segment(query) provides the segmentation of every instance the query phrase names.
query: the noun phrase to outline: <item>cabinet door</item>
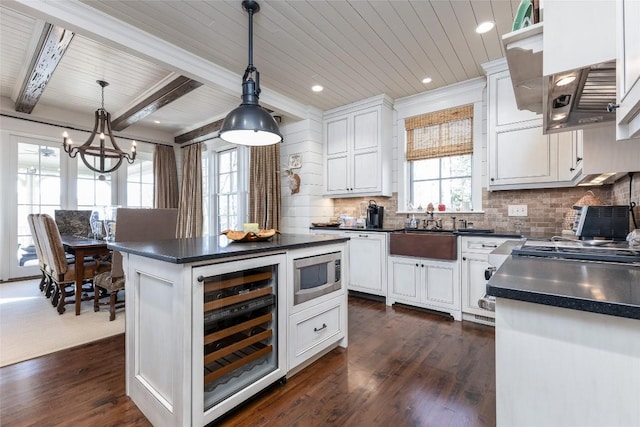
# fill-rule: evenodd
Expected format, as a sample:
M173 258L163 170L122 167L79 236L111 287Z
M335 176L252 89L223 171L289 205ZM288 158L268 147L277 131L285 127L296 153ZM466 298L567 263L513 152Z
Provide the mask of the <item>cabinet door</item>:
M495 76L493 83L495 91L495 105L494 103L495 112L493 125L499 128L505 126L529 122L533 120L539 120L542 116L530 111L518 109L509 72L502 72Z
M348 289L386 296L386 237L385 233L370 233L348 232L344 234L349 237L350 272Z
M412 259L396 257L389 257L389 295L391 300L411 302L419 302L419 285L421 277L421 268L418 259Z
M582 170L582 145L582 131L564 132L553 135L558 138L558 181L569 181L576 177Z
M327 158L327 172L326 170L327 193L344 193L350 190L348 175L349 169L349 159L346 155L332 158Z
M353 149L355 153L364 150L366 151L377 150L380 142L379 139L380 135L379 126L379 113L380 109L378 107L355 112L353 115Z
M353 192L369 192L379 190L381 181L380 176L380 169L374 165L379 165L378 154L377 150L372 152L360 153L355 153L353 159Z
M470 313L483 315L489 317L494 317L494 313L481 309L478 305L478 300L486 294L486 281L484 278L484 272L489 266L488 260L488 255L484 254L468 254L463 257L461 269L462 279L462 311Z
M349 133L350 133L348 117L341 117L329 120L325 124L327 152L326 151L327 156L343 155L347 155L349 148Z
M531 128L515 129L496 133L494 144L489 146L490 164L490 185L526 184L531 183L549 182L557 180L557 138L551 138L547 135L543 135L541 127L536 126Z
M640 137L640 42L640 27L636 21L640 15L640 3L636 0L622 0L617 2L617 11L616 26L618 34L617 56L618 60L617 71L617 91L619 108L616 112L617 128L617 140Z
M449 266L435 265L431 265L425 264L423 268L423 273L425 281L424 287L426 291L424 296L425 302L431 305L440 306L444 308L451 308L455 302L455 290L456 282L453 268Z

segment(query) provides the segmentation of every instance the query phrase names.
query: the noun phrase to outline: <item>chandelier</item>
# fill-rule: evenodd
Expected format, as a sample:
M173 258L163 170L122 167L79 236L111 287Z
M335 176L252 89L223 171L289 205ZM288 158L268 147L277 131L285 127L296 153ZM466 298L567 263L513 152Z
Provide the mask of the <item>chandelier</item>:
M260 85L259 72L253 64L253 15L260 10L259 4L253 0L244 0L241 5L248 14L248 33L249 37L248 64L242 79L242 88L241 105L230 112L224 120L219 133L220 138L228 142L244 145L255 146L271 145L280 142L282 138L277 124L273 116L265 109L259 105ZM255 74L255 80L251 77Z
M66 131L63 134L63 146L64 150L71 158L75 158L79 154L84 164L92 171L102 174L110 173L119 168L125 158L129 164L133 163L136 157L136 142L132 140L131 154L123 152L117 144L113 136L111 128L111 115L104 109L104 88L110 84L102 80L96 80L102 89L102 99L101 108L95 111L95 120L93 129L90 136L84 144L78 146L74 146ZM99 143L94 145L94 141L99 131ZM98 159L98 167L94 166L93 157ZM117 159L116 163L107 162L107 159Z

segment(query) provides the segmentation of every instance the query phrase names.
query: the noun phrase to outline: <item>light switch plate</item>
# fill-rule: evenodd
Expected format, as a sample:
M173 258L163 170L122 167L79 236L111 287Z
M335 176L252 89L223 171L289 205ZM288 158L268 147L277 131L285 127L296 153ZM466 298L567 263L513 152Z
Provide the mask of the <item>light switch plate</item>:
M524 217L528 216L527 205L508 205L508 216L513 217Z

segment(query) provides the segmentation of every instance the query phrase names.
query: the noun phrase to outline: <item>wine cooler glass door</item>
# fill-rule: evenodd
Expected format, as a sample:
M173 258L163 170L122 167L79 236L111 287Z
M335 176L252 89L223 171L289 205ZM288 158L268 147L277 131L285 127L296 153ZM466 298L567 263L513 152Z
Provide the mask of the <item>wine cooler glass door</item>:
M286 285L284 255L275 255L213 265L194 269L194 275L197 283L194 298L194 371L198 371L197 365L203 368L194 374L194 397L202 393L204 421L210 422L275 381L284 377L286 371L284 356L286 352L282 347L284 340L279 338L286 328L280 316L285 309L285 301L279 301L284 293L279 290Z

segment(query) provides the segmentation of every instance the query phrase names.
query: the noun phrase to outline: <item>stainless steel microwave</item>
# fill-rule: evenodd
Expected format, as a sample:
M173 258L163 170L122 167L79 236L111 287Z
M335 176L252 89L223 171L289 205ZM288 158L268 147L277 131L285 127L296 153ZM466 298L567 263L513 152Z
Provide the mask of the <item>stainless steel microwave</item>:
M341 252L335 252L326 254L294 259L293 263L294 275L294 305L302 303L321 296L335 291L341 289Z

